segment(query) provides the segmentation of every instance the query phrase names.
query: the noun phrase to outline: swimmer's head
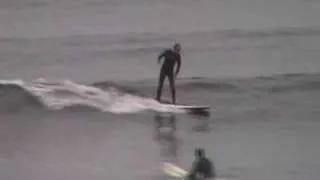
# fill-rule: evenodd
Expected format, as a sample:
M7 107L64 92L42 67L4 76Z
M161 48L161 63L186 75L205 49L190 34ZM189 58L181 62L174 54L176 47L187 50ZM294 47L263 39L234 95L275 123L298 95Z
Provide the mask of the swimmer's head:
M204 157L205 155L205 150L201 148L197 148L196 150L195 148L195 156L198 157Z
M181 50L181 46L180 43L175 43L173 46L173 50L177 51L178 52L182 51Z

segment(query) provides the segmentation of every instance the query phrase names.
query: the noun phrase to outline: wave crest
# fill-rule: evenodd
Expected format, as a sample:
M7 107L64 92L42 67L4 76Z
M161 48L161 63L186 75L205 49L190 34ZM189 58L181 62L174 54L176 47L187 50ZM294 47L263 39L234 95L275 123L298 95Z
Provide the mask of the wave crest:
M52 82L42 79L41 79L27 83L22 81L1 81L0 91L3 97L0 103L1 110L6 111L12 108L16 110L21 110L21 107L34 107L32 108L41 107L51 110L74 109L82 108L90 109L94 109L105 112L118 113L135 113L148 110L163 112L182 112L181 110L161 104L151 98L148 98L122 92L113 86L103 90L97 87L77 84L71 81Z
M0 81L0 112L6 112L19 111L27 109L34 109L63 110L95 110L114 113L136 113L144 111L175 112L183 112L171 106L160 104L152 98L148 97L148 94L153 94L156 88L156 80L140 82L123 83L107 82L98 82L91 85L83 85L75 83L71 81L62 81L54 82L43 79L39 79L31 82L24 82L20 80L14 81ZM177 88L179 93L198 93L203 91L213 93L249 93L260 92L269 94L272 93L283 93L297 91L318 91L320 88L320 74L283 74L278 75L240 79L223 79L218 80L207 78L182 78L177 83Z
M5 112L20 111L24 109L37 108L43 107L42 106L42 105L38 98L33 95L25 89L24 89L21 81L15 81L9 82L4 81L0 82L0 110L1 112Z

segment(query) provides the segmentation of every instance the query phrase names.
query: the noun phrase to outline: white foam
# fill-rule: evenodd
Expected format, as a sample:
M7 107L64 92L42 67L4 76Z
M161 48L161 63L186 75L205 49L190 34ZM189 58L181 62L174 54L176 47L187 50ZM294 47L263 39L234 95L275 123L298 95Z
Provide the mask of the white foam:
M59 110L64 108L73 106L78 105L82 105L95 108L105 112L118 113L136 113L149 110L153 111L164 112L169 112L182 113L183 111L173 107L161 104L151 98L142 97L135 95L123 93L116 89L111 87L105 90L100 89L92 86L79 84L73 82L69 80L52 82L54 81L48 81L44 79L39 79L29 82L24 82L21 80L12 80L0 81L1 84L12 84L17 85L23 88L38 98L48 109L55 110Z

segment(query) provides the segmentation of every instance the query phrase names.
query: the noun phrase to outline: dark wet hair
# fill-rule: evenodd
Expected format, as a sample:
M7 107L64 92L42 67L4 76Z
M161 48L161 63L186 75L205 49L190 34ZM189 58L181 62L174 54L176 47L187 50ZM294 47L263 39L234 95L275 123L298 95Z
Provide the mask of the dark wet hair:
M195 155L201 157L205 156L205 150L202 148L196 148L195 151Z
M181 44L180 43L176 43L173 45L173 49L181 49Z

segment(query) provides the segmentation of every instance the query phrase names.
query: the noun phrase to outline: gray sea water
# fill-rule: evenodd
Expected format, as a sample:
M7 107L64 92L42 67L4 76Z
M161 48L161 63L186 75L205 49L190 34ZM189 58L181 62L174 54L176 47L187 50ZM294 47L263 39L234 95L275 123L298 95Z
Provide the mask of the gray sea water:
M218 175L227 179L248 180L318 180L320 176L320 144L318 140L320 124L320 35L320 2L308 0L237 0L184 0L163 1L130 0L1 0L0 5L0 180L86 180L90 179L137 180L157 180L172 179L164 174L161 168L162 162L173 162L188 170L192 162L194 148L201 147L205 148L208 156L214 161ZM154 101L159 67L156 63L156 57L162 50L171 46L175 42L182 43L182 69L177 81L177 103L210 106L210 116L206 117L187 114L165 106ZM169 89L165 85L163 97L170 98Z

